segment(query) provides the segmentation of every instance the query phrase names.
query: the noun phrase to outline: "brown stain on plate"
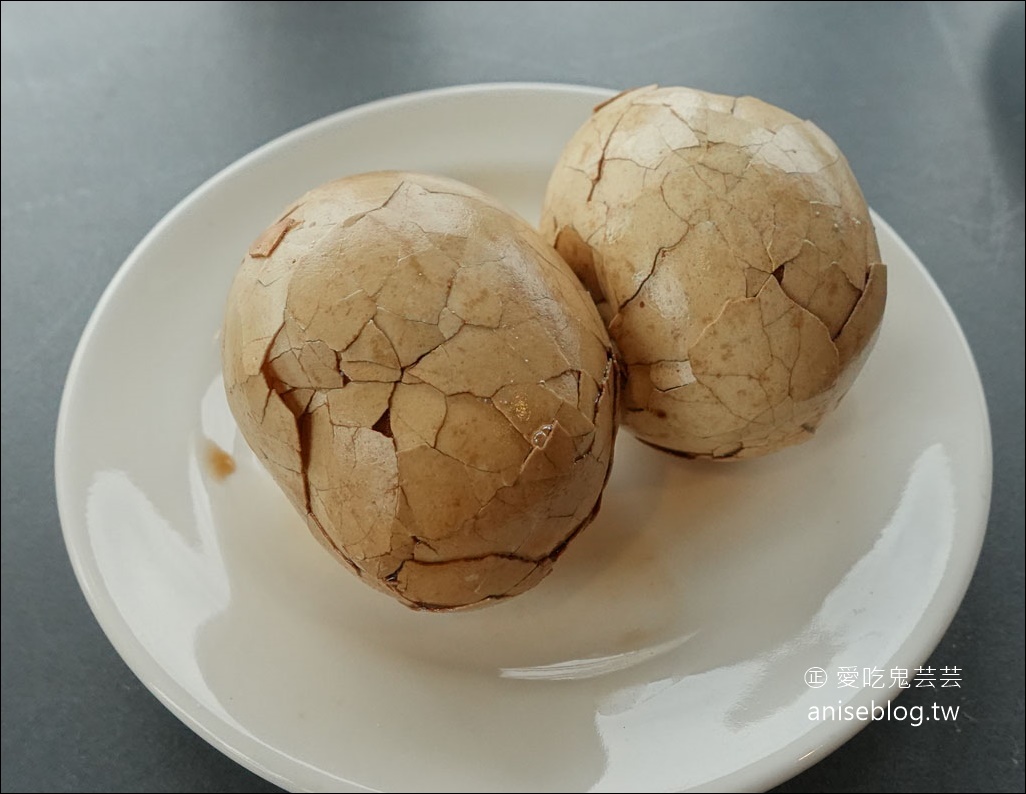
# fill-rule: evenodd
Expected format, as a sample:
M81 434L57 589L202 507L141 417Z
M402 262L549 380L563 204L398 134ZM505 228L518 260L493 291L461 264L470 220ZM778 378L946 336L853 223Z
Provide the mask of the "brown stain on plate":
M236 463L233 456L210 439L205 439L202 457L205 469L211 478L218 482L222 482L236 470Z

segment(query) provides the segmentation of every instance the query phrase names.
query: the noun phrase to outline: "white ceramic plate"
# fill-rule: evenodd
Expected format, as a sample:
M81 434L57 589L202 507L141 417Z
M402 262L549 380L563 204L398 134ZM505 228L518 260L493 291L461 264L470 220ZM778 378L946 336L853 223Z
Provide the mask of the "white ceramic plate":
M452 175L492 192L534 219L547 175L565 141L607 91L554 85L489 85L440 90L372 103L306 126L243 158L190 195L147 236L118 272L86 328L69 373L57 433L57 494L69 555L90 605L114 646L144 683L181 719L218 748L268 779L294 790L701 790L767 788L812 764L858 730L861 721L810 721L810 706L881 702L880 689L836 689L837 667L913 668L926 658L949 623L971 578L984 530L991 485L990 433L979 377L957 321L922 265L887 225L876 219L892 289L880 341L852 392L811 443L766 459L732 465L698 464L658 453L622 433L602 512L540 587L510 602L468 614L415 614L361 584L322 552L241 439L226 406L219 376L218 333L227 286L250 240L290 199L316 184L347 173L385 168L416 169ZM239 470L222 483L210 479L203 461L206 438L234 454ZM805 685L806 669L826 669L832 680L820 690Z

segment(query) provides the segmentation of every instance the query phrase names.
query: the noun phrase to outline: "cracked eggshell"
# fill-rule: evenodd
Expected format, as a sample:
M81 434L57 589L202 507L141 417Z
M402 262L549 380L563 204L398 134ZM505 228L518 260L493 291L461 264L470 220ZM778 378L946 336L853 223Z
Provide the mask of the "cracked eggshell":
M224 323L223 370L229 404L243 435L324 546L365 581L413 608L445 610L486 603L524 592L543 578L565 547L596 513L611 461L614 432L615 371L609 337L592 301L566 264L527 223L478 190L447 178L383 171L321 185L298 200L253 243L232 284Z
M593 294L617 348L626 376L622 420L641 440L691 457L752 458L807 439L851 385L875 339L886 300L886 274L867 207L854 176L836 144L813 124L752 97L732 98L691 89L652 86L626 91L599 106L566 146L551 177L544 203L541 229Z

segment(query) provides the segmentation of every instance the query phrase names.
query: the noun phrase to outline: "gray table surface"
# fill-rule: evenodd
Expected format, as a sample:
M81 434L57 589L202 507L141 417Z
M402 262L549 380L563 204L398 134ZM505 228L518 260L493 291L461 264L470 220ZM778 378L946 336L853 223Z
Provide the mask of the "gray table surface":
M870 202L919 254L954 308L975 354L987 395L994 436L994 492L986 542L968 595L932 660L964 668L957 723L874 723L826 760L780 787L779 791L1023 791L1024 101L1024 7L1022 3L255 3L223 2L122 4L3 3L2 11L2 790L275 791L193 734L144 689L107 642L76 585L61 538L53 487L53 439L61 388L77 339L104 287L133 246L176 202L209 176L260 144L312 119L376 98L435 86L505 80L554 81L624 87L655 82L758 96L818 122L845 150ZM925 704L936 696L914 689L904 703Z

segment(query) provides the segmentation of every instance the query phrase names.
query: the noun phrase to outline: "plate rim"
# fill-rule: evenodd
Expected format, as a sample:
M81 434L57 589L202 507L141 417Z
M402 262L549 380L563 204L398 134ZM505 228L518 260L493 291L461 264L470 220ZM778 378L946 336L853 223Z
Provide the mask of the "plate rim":
M246 769L287 790L297 790L296 781L270 768L242 746L251 743L291 764L302 766L353 791L375 791L354 781L333 774L282 752L237 725L232 725L194 698L141 644L126 622L118 619L117 603L96 586L87 568L87 550L79 547L88 534L73 524L80 519L70 513L70 460L67 447L73 398L82 380L83 365L100 321L130 273L138 267L151 243L184 214L196 199L274 149L346 121L394 107L468 95L510 92L589 94L600 100L615 94L616 89L559 82L510 81L452 85L394 95L355 105L306 123L269 140L216 172L178 201L137 243L107 284L82 331L64 379L56 427L54 453L54 481L61 531L75 578L102 632L134 675L167 709L200 737ZM875 228L885 230L921 273L952 327L974 375L975 411L985 430L980 463L981 489L967 509L966 523L976 534L957 568L948 567L942 579L950 586L936 590L901 646L918 639L907 655L921 665L937 647L957 613L974 574L988 525L993 483L993 437L985 393L977 362L956 314L928 269L893 227L871 209ZM798 759L784 760L788 744L709 783L718 790L726 785L741 790L765 790L789 779L817 763L869 725L869 720L823 724L818 750Z

